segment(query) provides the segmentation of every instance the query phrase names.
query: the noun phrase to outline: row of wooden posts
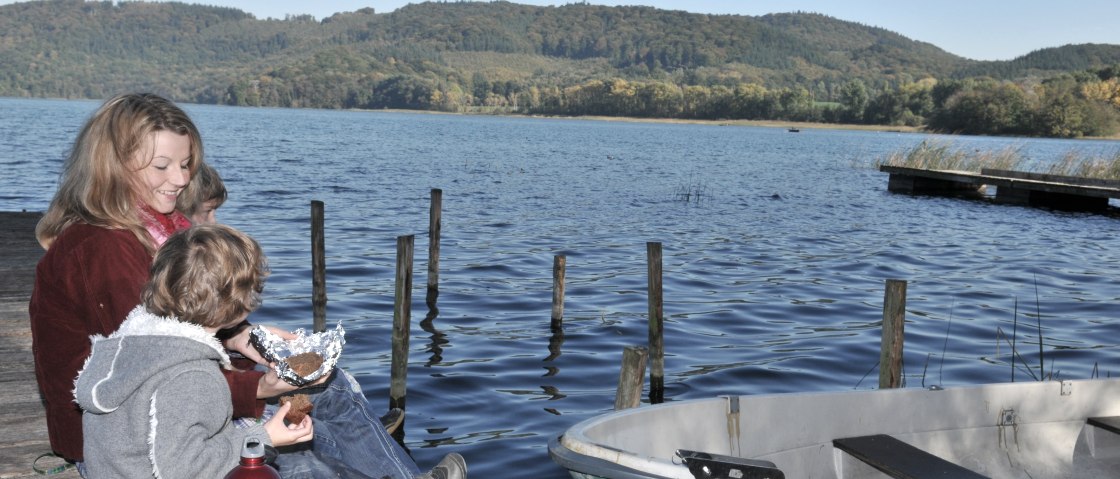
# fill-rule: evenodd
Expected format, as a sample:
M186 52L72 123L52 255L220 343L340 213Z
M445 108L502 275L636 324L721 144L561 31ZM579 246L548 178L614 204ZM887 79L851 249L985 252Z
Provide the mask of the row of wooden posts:
M412 295L414 235L397 236L394 300L394 314L392 334L392 352L390 386L390 408L405 408L408 358L411 318L411 299ZM326 306L327 300L325 274L324 203L314 199L311 203L311 227L313 332L323 332L326 328ZM428 276L426 301L430 309L434 308L438 294L439 249L441 228L442 189L431 189Z
M615 404L615 410L640 406L647 362L650 370L650 404L658 404L664 401L664 352L663 329L664 317L662 279L662 243L647 241L648 287L648 345L625 347ZM414 235L397 236L390 390L390 407L405 408L407 370L411 317ZM901 387L901 380L906 281L893 279L886 282L883 314L879 385L880 389ZM327 300L325 275L324 204L314 199L311 203L311 221L313 330L320 333L326 329L325 313ZM442 189L432 189L429 228L429 252L426 303L430 309L435 307L438 293L442 198ZM562 329L564 306L566 255L555 255L553 266L553 285L551 325L554 332Z

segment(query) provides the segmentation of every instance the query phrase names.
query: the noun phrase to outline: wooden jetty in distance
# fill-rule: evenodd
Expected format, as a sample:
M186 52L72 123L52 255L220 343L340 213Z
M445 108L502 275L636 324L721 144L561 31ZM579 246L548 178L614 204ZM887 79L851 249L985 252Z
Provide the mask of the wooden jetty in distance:
M1120 181L993 169L982 169L980 173L968 171L938 170L882 165L879 170L890 174L888 191L908 194L969 195L982 196L987 187L994 187L996 191L994 197L995 203L1045 207L1065 210L1096 211L1107 209L1110 199L1120 199Z

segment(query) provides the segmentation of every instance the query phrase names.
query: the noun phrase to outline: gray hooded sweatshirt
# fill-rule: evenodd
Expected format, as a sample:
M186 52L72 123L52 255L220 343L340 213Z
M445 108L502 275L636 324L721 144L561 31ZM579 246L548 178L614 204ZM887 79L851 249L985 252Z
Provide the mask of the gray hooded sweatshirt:
M220 343L200 326L154 315L138 305L128 316L119 329L108 337L92 336L92 350L75 383L76 401L83 411L84 458L91 478L221 478L238 464L243 444L247 436L257 436L264 444L271 444L262 424L239 430L231 424L232 406L228 385L219 368L231 368L229 359Z

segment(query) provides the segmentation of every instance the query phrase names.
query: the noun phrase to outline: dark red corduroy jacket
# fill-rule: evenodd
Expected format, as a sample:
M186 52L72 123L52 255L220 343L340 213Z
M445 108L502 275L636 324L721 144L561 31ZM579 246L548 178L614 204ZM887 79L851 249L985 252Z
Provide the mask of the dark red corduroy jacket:
M55 453L69 460L82 460L83 452L81 411L73 401L74 380L90 352L90 335L107 336L116 330L139 301L141 289L148 278L152 257L130 231L114 230L82 224L75 224L66 228L37 264L34 288L29 305L36 376L45 405L50 443ZM257 385L262 372L227 372L232 396L235 416L260 416L265 403L256 399Z

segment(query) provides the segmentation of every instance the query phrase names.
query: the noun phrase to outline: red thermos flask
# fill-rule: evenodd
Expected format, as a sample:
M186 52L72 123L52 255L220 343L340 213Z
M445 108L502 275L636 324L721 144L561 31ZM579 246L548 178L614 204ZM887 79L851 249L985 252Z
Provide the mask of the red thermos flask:
M239 465L232 469L225 477L225 479L280 479L281 477L277 471L266 463L265 450L264 442L256 437L251 436L246 438L242 451Z

